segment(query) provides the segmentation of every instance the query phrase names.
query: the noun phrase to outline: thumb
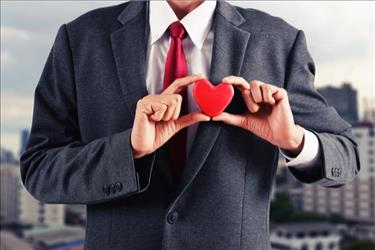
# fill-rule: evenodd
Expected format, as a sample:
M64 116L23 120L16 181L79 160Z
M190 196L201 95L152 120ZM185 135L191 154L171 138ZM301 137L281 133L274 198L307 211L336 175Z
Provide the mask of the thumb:
M243 115L233 114L232 114L225 112L222 113L212 118L213 121L222 121L227 124L236 126L241 127L245 127L246 121L246 117L244 117Z
M176 131L176 133L180 130L182 129L198 122L205 121L209 121L211 118L208 116L202 113L198 112L193 112L180 117L175 121Z

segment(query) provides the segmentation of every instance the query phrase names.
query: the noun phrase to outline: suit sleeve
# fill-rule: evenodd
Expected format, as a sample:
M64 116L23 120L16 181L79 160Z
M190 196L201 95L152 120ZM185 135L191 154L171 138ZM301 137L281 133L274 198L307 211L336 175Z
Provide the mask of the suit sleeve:
M319 160L312 165L306 168L288 167L294 176L299 180L305 183L312 183L328 187L334 187L341 186L350 181L356 176L360 169L359 155L356 142L353 137L351 125L341 118L334 108L328 105L327 102L319 92L314 88L315 65L308 51L305 36L303 31L299 30L288 58L287 68L285 82L284 86L288 93L290 104L295 122L316 135L319 142Z
M31 130L26 149L20 158L20 171L23 184L33 197L45 203L88 204L100 203L133 195L143 192L148 187L155 158L155 153L136 160L133 157L130 140L131 128L111 135L95 139L87 143L82 142L80 135L75 94L74 69L66 25L64 24L59 28L53 45L34 93L34 103Z

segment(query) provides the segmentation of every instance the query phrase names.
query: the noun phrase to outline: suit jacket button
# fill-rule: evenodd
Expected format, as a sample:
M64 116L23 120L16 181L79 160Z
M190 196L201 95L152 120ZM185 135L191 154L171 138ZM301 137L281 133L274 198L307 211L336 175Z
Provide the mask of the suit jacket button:
M178 220L178 214L175 210L174 212L170 213L167 218L168 223L173 224Z
M340 173L340 169L336 168L332 168L331 173L333 177L339 177Z
M106 185L103 185L103 192L107 195L111 194L110 193L110 186Z
M116 184L111 184L110 186L110 190L113 194L116 193L117 189L115 185Z
M115 186L118 192L122 191L123 187L121 182L117 182L116 181Z

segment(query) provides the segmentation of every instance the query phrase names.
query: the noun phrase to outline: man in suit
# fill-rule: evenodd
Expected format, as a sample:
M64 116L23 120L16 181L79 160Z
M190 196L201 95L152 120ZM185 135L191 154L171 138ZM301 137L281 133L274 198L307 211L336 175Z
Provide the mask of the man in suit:
M46 203L87 204L87 215L85 249L270 249L269 234L269 213L270 195L280 152L286 156L290 171L302 182L331 187L338 187L353 179L360 169L357 147L351 133L351 128L322 97L314 88L315 66L307 49L304 33L278 18L256 10L237 7L222 1L189 1L149 2L131 1L114 6L93 10L60 27L36 90L31 132L27 147L21 158L21 174L24 185L35 198ZM203 77L215 84L223 81L235 86L235 96L225 112L215 117L203 115L192 98L192 83Z

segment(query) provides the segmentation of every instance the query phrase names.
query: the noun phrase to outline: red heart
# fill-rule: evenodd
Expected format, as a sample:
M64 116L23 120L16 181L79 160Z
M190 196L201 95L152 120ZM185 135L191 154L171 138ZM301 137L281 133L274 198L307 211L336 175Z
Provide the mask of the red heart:
M221 82L221 83L215 86L211 84L211 82L205 79L202 79L195 82L193 87L193 91L194 97L196 101L202 112L211 117L218 115L224 111L231 101L234 95L234 90L232 85L228 83Z

